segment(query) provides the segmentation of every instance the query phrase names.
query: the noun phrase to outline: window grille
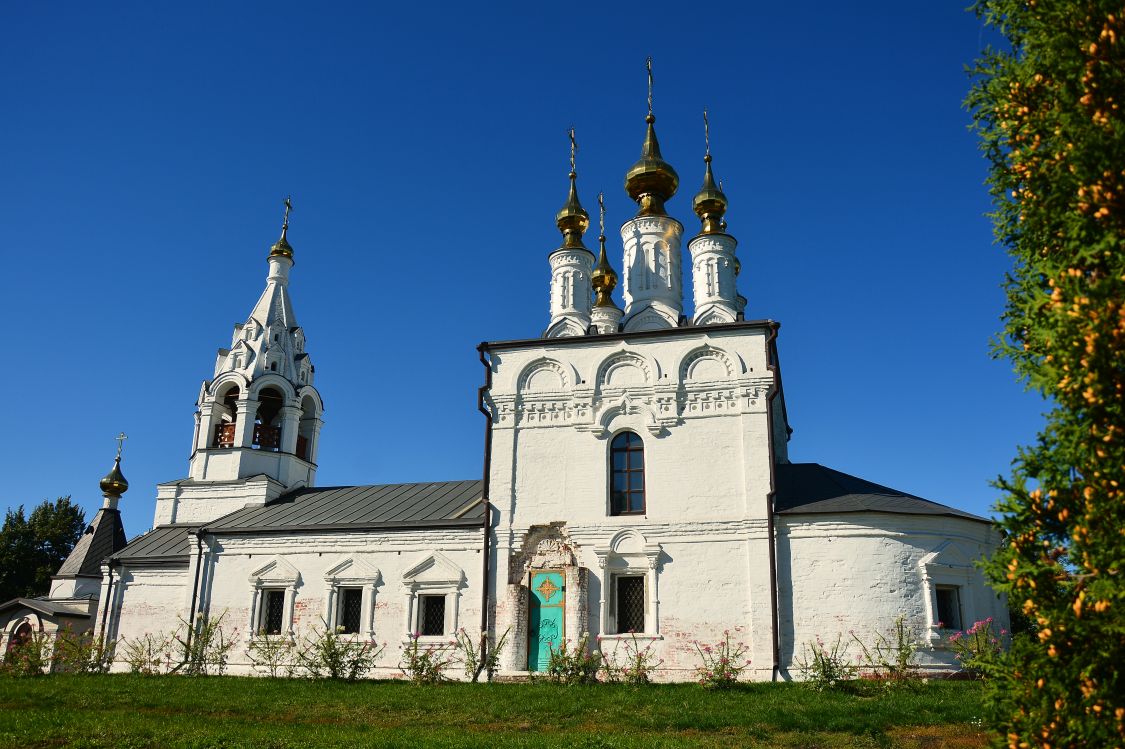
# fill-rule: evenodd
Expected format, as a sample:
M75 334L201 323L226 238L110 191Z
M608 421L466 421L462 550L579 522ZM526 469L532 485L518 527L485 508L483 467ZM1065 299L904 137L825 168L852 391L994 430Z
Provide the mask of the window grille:
M263 603L261 629L267 634L276 635L282 632L285 590L265 590L263 594Z
M419 597L419 631L422 636L440 636L445 634L445 596L439 595L425 595Z
M617 613L616 620L618 633L645 632L645 582L643 577L637 576L618 576L616 580L616 595Z
M630 432L622 432L615 437L611 444L611 515L645 513L644 449L643 442L637 434Z
M347 588L340 591L341 595L338 625L346 635L360 632L362 605L362 588Z
M936 586L937 616L943 629L962 630L961 611L959 596L959 589L955 586Z

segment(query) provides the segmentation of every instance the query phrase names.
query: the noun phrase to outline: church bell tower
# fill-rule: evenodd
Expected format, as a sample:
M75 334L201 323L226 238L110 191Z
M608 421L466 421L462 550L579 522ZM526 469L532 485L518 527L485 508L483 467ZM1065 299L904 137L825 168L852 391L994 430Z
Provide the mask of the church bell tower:
M287 238L292 203L287 199L280 239L270 249L265 289L244 322L235 325L230 347L219 349L212 378L203 382L197 403L189 476L186 480L159 485L156 523L208 521L247 504L264 503L286 491L314 484L323 404L313 383L314 369L305 348L305 333L296 321L287 285L295 256Z

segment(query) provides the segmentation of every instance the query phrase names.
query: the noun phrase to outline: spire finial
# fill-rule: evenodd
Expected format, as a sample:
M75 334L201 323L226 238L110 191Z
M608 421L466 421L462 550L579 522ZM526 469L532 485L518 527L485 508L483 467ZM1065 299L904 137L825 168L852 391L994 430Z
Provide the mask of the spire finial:
M99 485L107 502L106 506L115 507L116 500L127 491L129 485L121 471L120 466L124 441L128 436L122 432L115 438L118 443L113 467L109 473L99 481Z
M599 192L598 198L599 210L599 254L598 261L591 275L591 285L596 295L594 307L614 307L615 305L612 299L612 292L617 283L617 274L609 264L606 252L604 192Z
M716 186L711 164L712 158L710 150L709 127L709 117L706 107L703 111L705 146L705 173L702 187L693 199L693 209L702 222L702 234L724 233L727 226L723 217L727 207L727 200L722 191L721 184Z
M270 257L283 256L291 259L293 255L293 250L287 240L287 231L289 224L289 217L292 207L291 196L287 196L284 202L285 209L280 239L271 247Z
M567 130L570 143L570 167L569 178L570 182L568 198L562 209L556 214L556 223L564 238L564 247L586 249L582 243L582 236L590 223L588 214L579 202L576 185L576 159L577 145L574 126Z
M648 117L653 117L653 82L652 59L650 55L646 60L646 66L648 89L647 103L648 105Z

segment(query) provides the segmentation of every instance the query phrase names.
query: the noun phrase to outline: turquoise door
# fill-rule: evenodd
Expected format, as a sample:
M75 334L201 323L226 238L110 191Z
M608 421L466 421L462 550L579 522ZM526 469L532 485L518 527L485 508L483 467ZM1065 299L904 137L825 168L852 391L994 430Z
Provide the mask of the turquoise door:
M559 571L532 571L530 581L528 671L545 671L548 665L551 652L559 647L565 637L564 622L565 603L563 574Z

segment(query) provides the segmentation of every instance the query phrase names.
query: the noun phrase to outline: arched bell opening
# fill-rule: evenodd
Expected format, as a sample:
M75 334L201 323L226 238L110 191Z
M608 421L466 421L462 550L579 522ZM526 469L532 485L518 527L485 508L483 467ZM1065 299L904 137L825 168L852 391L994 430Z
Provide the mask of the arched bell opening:
M301 401L301 410L296 447L296 456L309 462L315 462L315 442L317 434L317 427L319 420L318 406L314 398L306 394Z
M258 404L254 428L252 445L255 449L279 451L281 443L281 410L285 402L284 395L277 389L273 387L265 387L258 393Z
M212 413L212 447L225 448L234 447L236 443L237 415L237 409L236 404L241 394L241 390L237 384L231 384L215 396L215 407Z

